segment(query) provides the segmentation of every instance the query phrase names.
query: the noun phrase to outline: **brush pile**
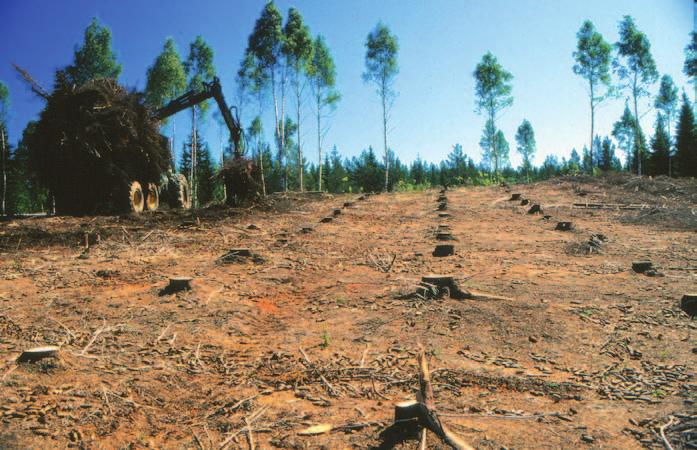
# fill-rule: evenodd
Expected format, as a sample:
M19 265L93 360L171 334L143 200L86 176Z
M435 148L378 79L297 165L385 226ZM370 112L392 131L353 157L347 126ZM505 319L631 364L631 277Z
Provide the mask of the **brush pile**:
M142 94L128 91L112 79L95 79L81 86L59 85L47 99L47 105L41 114L31 141L30 165L55 198L56 212L60 214L77 215L100 213L129 212L129 186L136 180L144 188L150 184L160 185L161 175L171 167L171 159L165 138L159 133L158 124L144 104Z
M255 201L259 195L259 186L254 177L255 165L251 160L240 156L227 159L221 171L226 189L227 196L226 201L228 205L236 206Z

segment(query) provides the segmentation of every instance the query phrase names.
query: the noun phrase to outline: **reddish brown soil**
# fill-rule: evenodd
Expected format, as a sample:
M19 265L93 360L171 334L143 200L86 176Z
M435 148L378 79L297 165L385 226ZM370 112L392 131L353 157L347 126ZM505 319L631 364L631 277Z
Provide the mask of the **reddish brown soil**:
M697 290L697 265L697 229L691 225L697 206L692 196L661 198L662 193L649 192L639 199L629 199L639 191L608 182L574 179L513 188L552 216L530 215L502 188L463 188L448 192L450 219L437 219L435 191L376 195L359 202L355 196L292 197L276 210L211 210L198 213L145 214L135 218L47 218L0 223L0 448L218 448L227 440L227 448L259 448L363 449L380 445L380 432L392 421L394 402L413 399L418 387L416 352L419 341L428 350L439 412L450 428L477 448L631 448L660 445L656 432L669 415L695 414L695 326L687 342L689 319L678 307L682 294ZM476 298L466 300L409 298L422 274L452 274ZM448 222L456 239L456 256L432 258L436 225ZM14 361L24 348L60 344L60 359L19 365ZM573 202L616 203L644 203L648 209L630 210L571 209ZM170 276L193 276L193 291L158 296ZM223 264L217 259L232 247L249 247L260 259ZM631 272L632 260L651 259L664 276L651 277ZM303 428L325 423L344 428L316 436L298 435ZM317 222L350 198L356 203L330 223ZM608 239L588 255L588 239L599 232ZM574 232L553 231L558 220L574 221ZM666 220L648 222L641 217L655 208ZM94 244L82 258L85 231ZM433 435L428 435L429 448L444 448ZM418 448L418 441L406 441L397 448ZM299 233L309 223L314 231Z

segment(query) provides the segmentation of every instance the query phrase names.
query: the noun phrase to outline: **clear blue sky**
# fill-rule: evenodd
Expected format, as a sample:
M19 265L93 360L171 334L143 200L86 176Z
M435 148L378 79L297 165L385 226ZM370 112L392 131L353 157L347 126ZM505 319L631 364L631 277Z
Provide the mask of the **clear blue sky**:
M572 73L575 34L584 19L591 19L609 43L617 40L617 23L626 13L634 17L639 28L648 35L659 72L670 74L679 86L693 92L682 72L685 47L693 27L693 0L595 0L575 1L553 0L343 0L278 0L277 5L285 14L290 6L298 7L314 34L323 33L336 61L339 89L343 95L326 138L326 148L336 145L344 156L353 156L370 145L381 151L380 105L372 87L362 83L365 35L382 19L398 37L400 72L395 86L399 94L394 106L389 143L403 161L411 161L419 154L428 161L438 161L445 157L455 143L461 143L467 154L479 161L479 139L485 120L475 113L473 69L484 53L490 49L513 75L515 102L498 123L511 143L513 165L521 160L513 151L515 129L525 117L531 121L536 132L538 148L537 164L549 153L567 157L572 147L581 149L588 140L590 121L585 83ZM71 63L74 46L82 41L83 31L94 15L112 29L113 46L123 67L121 83L143 89L146 70L160 51L167 36L174 37L183 56L196 35L201 34L214 48L216 68L229 103L235 103L234 76L253 26L265 2L260 0L210 1L172 1L0 0L0 79L9 85L12 105L10 126L11 142L16 142L28 120L34 119L44 104L24 86L11 67L12 61L24 67L45 87L50 87L55 69ZM597 134L608 134L623 109L624 99L607 102L597 113ZM308 160L316 161L316 140L312 117L305 118L303 142ZM219 148L219 129L211 119L205 133L215 153ZM655 115L652 110L641 119L646 131L653 125ZM186 113L177 119L177 130L182 130L189 120ZM272 130L272 117L265 119L265 129ZM648 112L649 102L643 99L641 109Z

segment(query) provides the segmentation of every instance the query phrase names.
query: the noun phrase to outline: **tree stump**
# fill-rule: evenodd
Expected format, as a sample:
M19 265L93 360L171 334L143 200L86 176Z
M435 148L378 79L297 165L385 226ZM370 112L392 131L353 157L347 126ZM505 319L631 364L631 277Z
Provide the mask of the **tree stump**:
M357 200L362 201L366 200L366 196L364 195L360 196L357 199Z
M439 202L438 208L437 206L438 211L443 211L447 210L447 203L441 202L440 204Z
M446 231L440 231L436 233L436 239L440 241L452 241L457 239L450 232Z
M555 230L562 231L568 231L572 230L574 226L572 222L565 221L562 221L558 222L555 228Z
M450 229L450 225L444 224L439 224L438 227L438 231L449 231Z
M32 363L40 360L45 358L54 357L58 357L59 347L55 346L46 346L42 347L38 347L26 350L22 352L22 353L16 360L17 363Z
M313 231L313 227L308 225L307 226L303 226L300 231L301 233L306 234L310 233Z
M449 218L450 216L450 214L446 212L440 212L438 215L438 217L443 218Z
M540 205L538 204L533 204L529 210L528 209L528 214L538 214L542 213L542 210Z
M650 261L636 261L632 263L632 268L634 272L639 273L643 273L652 268L653 266L652 262Z
M353 202L345 202L343 205L344 208L349 208L353 206Z
M697 293L689 293L691 294L686 294L682 297L680 306L681 310L685 312L692 320L697 314Z
M435 257L443 257L450 256L454 254L454 245L452 244L440 244L435 247L435 248L432 254Z
M421 285L416 292L425 298L440 298L447 293L451 299L463 299L472 298L470 293L461 290L455 281L453 276L443 275L436 275L432 274L421 277Z
M333 218L328 216L329 217L323 217L321 220L320 218L320 223L327 223L332 222Z
M447 202L448 199L447 198L445 195L440 195L437 200L439 202Z
M521 200L521 193L513 193L510 198L509 201L516 201Z
M336 208L338 209L333 209L332 214L334 215L332 216L337 216L341 215L341 209Z
M255 256L250 249L246 248L232 248L225 254L219 258L219 261L223 263L232 263L239 262L244 260Z
M182 291L186 291L191 290L191 286L192 278L188 277L174 277L169 279L169 284L164 288L160 290L159 294L160 296L167 295Z
M520 204L522 205L520 206L524 206L529 204L529 200L527 199L522 199Z

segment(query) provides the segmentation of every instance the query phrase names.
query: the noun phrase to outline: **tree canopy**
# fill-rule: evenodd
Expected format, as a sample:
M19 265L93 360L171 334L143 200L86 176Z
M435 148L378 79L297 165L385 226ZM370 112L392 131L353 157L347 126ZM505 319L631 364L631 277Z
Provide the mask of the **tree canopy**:
M57 75L57 79L73 84L81 85L94 78L118 78L122 70L122 66L117 62L116 57L111 48L111 31L106 27L99 24L98 18L93 18L90 24L85 30L83 44L74 50L74 61Z

